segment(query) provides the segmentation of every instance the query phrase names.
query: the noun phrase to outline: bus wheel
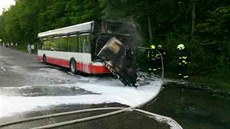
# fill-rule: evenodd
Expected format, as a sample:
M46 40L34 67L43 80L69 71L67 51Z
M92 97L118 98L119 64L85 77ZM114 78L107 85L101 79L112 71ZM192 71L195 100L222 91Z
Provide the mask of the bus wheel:
M43 63L46 64L47 62L45 54L43 57Z
M76 67L76 62L73 58L70 62L70 72L74 73L75 74L77 72Z

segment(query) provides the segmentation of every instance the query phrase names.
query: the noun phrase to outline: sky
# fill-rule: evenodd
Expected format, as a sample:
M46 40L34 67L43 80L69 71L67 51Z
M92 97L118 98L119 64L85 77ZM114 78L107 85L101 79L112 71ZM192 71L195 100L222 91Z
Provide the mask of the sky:
M15 4L15 1L13 0L0 0L0 16L2 14L3 8L8 9L10 6Z

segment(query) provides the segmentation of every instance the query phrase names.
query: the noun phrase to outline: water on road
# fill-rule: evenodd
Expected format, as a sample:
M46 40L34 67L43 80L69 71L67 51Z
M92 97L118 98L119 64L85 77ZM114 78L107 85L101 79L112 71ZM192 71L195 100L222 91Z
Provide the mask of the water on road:
M149 111L168 116L172 118L178 122L184 129L230 129L230 98L227 97L223 95L211 92L203 91L187 88L180 88L175 85L178 85L174 83L170 84L171 83L167 84L163 91L159 94L156 100L149 104L144 107L144 109Z

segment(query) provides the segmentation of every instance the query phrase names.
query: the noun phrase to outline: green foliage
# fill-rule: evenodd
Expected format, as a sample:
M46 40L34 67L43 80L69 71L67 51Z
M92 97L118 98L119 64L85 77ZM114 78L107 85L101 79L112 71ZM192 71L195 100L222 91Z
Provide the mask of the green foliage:
M219 76L226 78L230 73L228 70L230 67L229 61L230 61L229 56L230 58L230 24L229 26L230 18L230 6L223 6L225 7L220 7L215 9L205 21L205 22L197 24L197 31L198 39L200 40L201 44L200 44L204 50L204 52L209 53L209 54L204 57L206 59L207 63L212 64L212 66L209 66L207 70L212 71L210 72L215 73Z
M15 6L12 6L8 11L4 12L2 16L0 16L0 36L4 42L16 42L20 45L25 45L29 43L33 43L38 42L37 35L40 32L62 27L92 20L99 19L101 16L101 12L103 8L98 0L72 0L68 1L64 0L24 0L18 0Z
M79 0L72 0L68 1L64 0L55 0L55 1L52 5L48 6L45 12L40 13L38 18L39 22L38 24L40 33L42 31L46 31L48 30L62 27L75 24L97 19L101 17L101 12L102 8L100 6L100 2L99 4L98 0L83 0L85 1Z

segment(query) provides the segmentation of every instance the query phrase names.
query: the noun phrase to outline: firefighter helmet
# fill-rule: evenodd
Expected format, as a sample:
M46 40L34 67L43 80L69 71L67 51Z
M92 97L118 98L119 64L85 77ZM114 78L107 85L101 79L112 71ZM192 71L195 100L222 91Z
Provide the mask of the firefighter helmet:
M155 49L155 45L151 45L150 47L151 49Z
M177 49L181 50L185 49L185 48L184 44L179 44L177 47Z

